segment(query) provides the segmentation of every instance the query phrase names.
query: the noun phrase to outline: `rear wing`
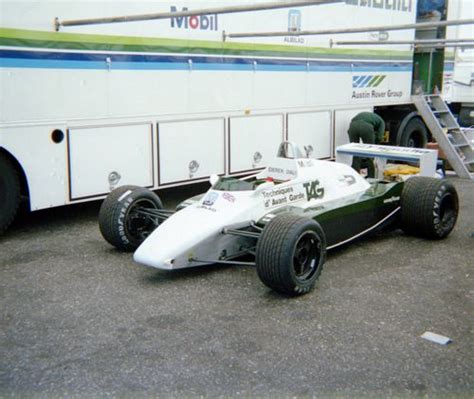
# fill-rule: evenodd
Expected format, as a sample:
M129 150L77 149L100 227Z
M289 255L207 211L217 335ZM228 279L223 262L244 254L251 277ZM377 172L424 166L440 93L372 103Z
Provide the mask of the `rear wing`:
M386 166L387 160L400 161L419 164L421 176L433 177L436 171L438 152L437 150L418 148L403 147L379 145L356 143L349 143L336 148L336 161L351 165L353 156L368 158L374 158L377 169L377 178L383 178L383 172Z

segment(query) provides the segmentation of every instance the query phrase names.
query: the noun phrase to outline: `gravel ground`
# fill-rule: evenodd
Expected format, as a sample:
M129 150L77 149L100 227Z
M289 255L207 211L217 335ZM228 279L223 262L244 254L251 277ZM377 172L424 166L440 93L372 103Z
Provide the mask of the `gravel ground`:
M162 397L275 396L397 397L401 396L474 397L473 305L474 293L474 183L453 178L461 199L460 217L454 231L447 239L436 242L409 237L397 230L370 237L330 253L315 291L303 297L289 298L275 294L261 284L253 268L240 266L212 266L173 272L166 272L134 264L131 255L114 250L100 236L97 222L98 202L22 215L0 242L0 397L21 396L52 397L158 396ZM203 184L160 192L165 204L171 205L206 188ZM448 336L454 341L445 347L419 338L425 330Z

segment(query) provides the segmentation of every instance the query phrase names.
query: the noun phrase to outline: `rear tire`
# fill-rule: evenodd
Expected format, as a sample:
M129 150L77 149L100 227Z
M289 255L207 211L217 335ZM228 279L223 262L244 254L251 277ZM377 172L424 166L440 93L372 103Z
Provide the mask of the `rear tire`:
M274 217L265 227L256 247L256 264L258 276L265 285L274 290L289 295L301 295L309 292L314 286L316 281L321 273L326 256L326 238L321 226L314 220L290 214L285 214Z
M137 213L137 208L142 207L152 209L162 209L162 203L158 196L150 190L135 186L122 186L111 192L102 203L99 214L99 225L101 233L105 240L118 249L125 251L133 251L156 229L157 225L153 219L144 216Z
M16 169L12 163L4 154L0 153L0 235L4 233L6 229L10 226L16 215L20 204L20 179Z
M450 181L427 177L411 177L404 184L401 200L401 225L403 230L408 234L430 239L441 239L447 237L454 227L457 219L459 205L457 191Z

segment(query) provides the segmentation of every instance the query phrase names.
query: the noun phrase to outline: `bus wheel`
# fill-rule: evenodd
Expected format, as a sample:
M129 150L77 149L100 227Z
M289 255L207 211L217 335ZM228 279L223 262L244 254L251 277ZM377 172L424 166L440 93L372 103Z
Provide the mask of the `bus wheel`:
M400 146L416 148L425 148L428 140L428 135L426 126L420 118L414 116L407 124L401 133L400 140Z
M0 153L0 235L5 231L15 218L20 202L20 182L18 172L11 162L4 154Z

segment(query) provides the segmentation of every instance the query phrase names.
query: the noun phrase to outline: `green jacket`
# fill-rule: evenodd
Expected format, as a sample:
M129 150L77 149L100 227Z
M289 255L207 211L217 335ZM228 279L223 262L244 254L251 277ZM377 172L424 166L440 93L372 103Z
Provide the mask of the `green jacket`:
M379 143L383 141L385 128L385 123L383 119L378 115L374 113L370 112L361 112L354 117L351 122L354 121L363 121L370 124L374 127L375 135L375 143Z

